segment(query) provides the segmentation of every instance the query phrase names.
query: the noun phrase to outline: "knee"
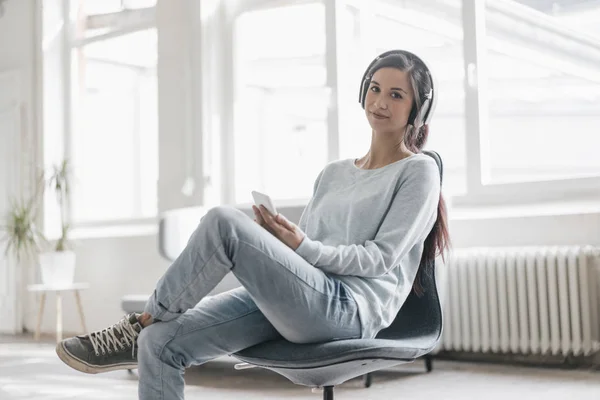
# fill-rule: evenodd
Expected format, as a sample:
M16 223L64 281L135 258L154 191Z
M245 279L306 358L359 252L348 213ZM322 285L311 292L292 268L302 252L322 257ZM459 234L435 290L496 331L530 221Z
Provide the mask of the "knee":
M140 364L151 362L160 362L175 368L182 368L186 367L188 361L184 354L175 353L170 349L170 345L176 337L181 326L177 323L173 321L162 322L151 324L142 330L138 338L138 360Z
M138 348L138 358L141 359L149 358L154 359L158 359L167 339L164 337L159 323L154 323L142 329L137 340Z
M240 211L232 206L224 205L216 206L208 210L204 218L211 221L216 221L229 220L233 218Z
M228 231L242 220L246 215L241 211L231 206L223 205L225 206L217 206L210 209L202 219L201 223L205 223L212 227L218 227L219 231L224 232Z
M163 322L154 323L146 327L141 331L137 341L138 345L138 360L140 363L155 360L168 363L171 358L165 353L168 353L167 347L177 334L180 325L173 321Z

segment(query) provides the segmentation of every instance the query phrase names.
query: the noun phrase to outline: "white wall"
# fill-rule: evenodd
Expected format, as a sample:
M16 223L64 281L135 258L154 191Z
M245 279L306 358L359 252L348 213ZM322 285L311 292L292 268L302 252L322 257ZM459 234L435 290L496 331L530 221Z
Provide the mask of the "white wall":
M157 238L154 233L130 236L80 239L77 244L77 280L91 282L92 288L81 293L89 329L97 330L115 322L121 317L120 303L121 297L126 294L149 294L168 264L157 253ZM174 2L173 7L167 10L159 8L159 28L163 25L163 34L158 46L168 46L167 35L179 38L178 46L171 46L169 60L159 57L160 91L168 94L160 102L159 116L161 132L161 181L159 188L162 209L184 206L191 200L180 194L179 190L184 179L184 167L180 155L186 142L182 136L187 129L184 120L191 117L184 104L190 86L186 80L181 63L189 62L189 58L185 59L186 48L194 48L184 37L190 27L173 19L182 18L186 15L179 7L180 2ZM557 216L524 217L519 215L511 217L495 217L474 220L467 217L451 221L451 231L455 247L475 245L506 245L600 243L600 212L576 212L572 210ZM24 98L30 106L36 101L35 86L35 46L33 33L36 29L34 13L35 0L12 0L7 3L7 15L0 20L0 70L17 67L22 69ZM73 297L66 295L64 301L64 331L77 333L80 329ZM54 297L49 297L43 324L43 332L54 332ZM32 330L35 324L36 304L29 304L26 310L25 323L27 329ZM281 207L281 211L294 221L298 221L302 209ZM35 126L32 114L29 126Z
M147 294L151 293L155 283L167 267L167 263L158 255L156 234L143 236L84 239L77 241L76 255L77 259L76 281L91 282L91 288L81 292L81 296L87 324L88 330L99 330L116 323L123 313L120 307L121 296L128 294ZM77 333L81 332L80 324L73 294L67 293L63 301L64 323L63 328L65 332ZM47 301L42 328L43 332L54 332L56 319L54 296L49 296ZM34 330L37 309L33 308L26 314L26 326L29 331Z
M541 245L572 245L585 244L600 245L600 212L574 212L542 216L519 216L498 218L494 217L474 220L454 220L450 221L452 240L455 247L484 246L518 246Z
M201 156L200 121L200 105L195 98L196 88L200 76L193 71L194 60L199 52L196 33L194 26L200 18L198 2L190 1L157 0L158 60L157 72L158 76L159 106L159 145L160 159L159 166L158 205L160 211L202 203L202 183ZM189 195L183 195L182 190L187 177L196 178L195 190Z
M28 135L24 139L28 145L34 146L30 141L37 129L36 102L36 75L37 47L35 39L37 26L36 21L36 0L7 1L4 5L6 14L0 19L0 73L9 72L16 72L18 76L20 89L20 97L25 109L24 133Z
M6 187L0 189L0 196L15 196L20 189L18 186L22 186L22 190L26 190L30 171L21 168L35 158L35 146L34 135L37 131L36 96L37 81L36 76L38 70L35 68L37 57L37 48L35 39L37 23L36 0L23 0L6 2L4 15L0 20L0 74L8 73L15 75L17 92L10 102L19 105L21 114L20 129L23 134L20 140L14 142L17 148L32 149L32 152L25 153L18 151L10 166L6 166L12 176L18 179L17 187L10 188ZM17 302L21 302L27 307L27 299L23 292L24 284L18 284L26 280L30 272L25 266L15 270L17 275L8 282L10 292L14 291L17 295ZM15 319L14 327L18 326L19 315L15 310L13 315L3 315L3 318ZM8 320L4 328L12 332L13 324ZM9 137L4 137L3 143L10 143ZM12 132L0 132L0 135L10 135ZM16 310L24 308L17 305ZM0 212L5 213L3 208Z
M33 73L33 66L35 42L34 43L35 23L35 0L21 0L17 1L4 2L5 13L0 20L0 67L3 71L7 69L18 68L23 68L28 76ZM28 98L31 99L30 92Z

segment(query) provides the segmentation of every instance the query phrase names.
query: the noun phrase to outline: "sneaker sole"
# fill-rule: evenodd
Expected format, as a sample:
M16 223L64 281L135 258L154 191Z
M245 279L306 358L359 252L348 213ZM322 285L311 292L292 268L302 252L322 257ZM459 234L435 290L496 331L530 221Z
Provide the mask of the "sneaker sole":
M62 342L57 344L56 348L56 352L59 358L66 364L72 368L81 372L91 374L95 374L119 370L124 370L137 369L137 363L118 364L102 366L97 366L91 365L80 360L75 357L64 347Z

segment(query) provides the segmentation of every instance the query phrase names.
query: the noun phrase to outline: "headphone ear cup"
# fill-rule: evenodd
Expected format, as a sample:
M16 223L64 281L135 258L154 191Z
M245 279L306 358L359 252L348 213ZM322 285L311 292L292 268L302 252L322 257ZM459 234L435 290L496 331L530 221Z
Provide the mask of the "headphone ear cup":
M370 79L369 77L365 77L362 82L360 90L359 101L363 109L365 108L365 104L367 91L370 84Z
M364 104L363 99L363 90L365 82L365 80L364 78L361 82L360 86L359 95L359 99L358 99L360 104ZM364 108L364 105L363 106Z
M418 117L415 106L411 110L408 119L407 123L414 126L417 116Z

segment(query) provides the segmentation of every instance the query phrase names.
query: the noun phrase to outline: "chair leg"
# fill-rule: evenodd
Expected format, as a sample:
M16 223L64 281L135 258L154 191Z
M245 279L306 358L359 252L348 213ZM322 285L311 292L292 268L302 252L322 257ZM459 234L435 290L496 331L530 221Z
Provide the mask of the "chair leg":
M334 386L325 386L323 392L323 400L334 400Z
M368 374L364 375L364 385L367 389L368 388L371 386L372 382L372 374L370 373L366 373Z
M427 372L431 372L432 370L432 357L430 356L425 356L425 364Z

